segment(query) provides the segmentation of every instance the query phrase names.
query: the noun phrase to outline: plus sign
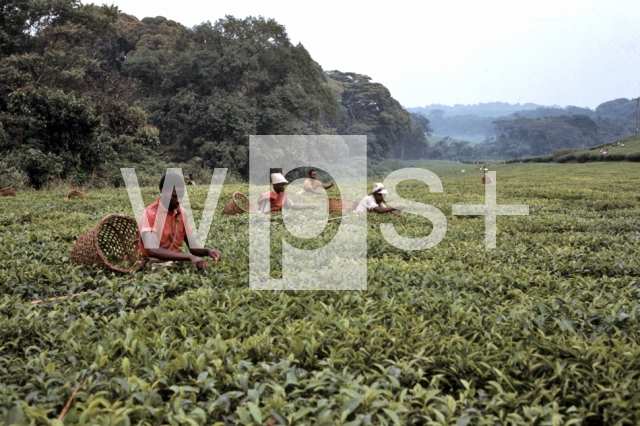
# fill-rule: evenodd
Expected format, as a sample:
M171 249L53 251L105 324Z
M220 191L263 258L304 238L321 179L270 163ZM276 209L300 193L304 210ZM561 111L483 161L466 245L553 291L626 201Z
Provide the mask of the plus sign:
M496 249L496 219L497 215L529 215L529 205L496 205L496 172L492 170L489 174L491 178L491 183L485 185L485 205L452 205L452 215L485 215L485 249Z

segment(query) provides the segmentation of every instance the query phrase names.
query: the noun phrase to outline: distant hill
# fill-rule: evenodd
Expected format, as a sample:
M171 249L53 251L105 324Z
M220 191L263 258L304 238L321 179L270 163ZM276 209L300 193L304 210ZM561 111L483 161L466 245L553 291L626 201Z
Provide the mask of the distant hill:
M630 134L635 125L636 103L628 99L621 98L599 104L595 109L573 106L561 107L557 105L545 106L532 103L519 104L512 104L501 102L494 102L465 105L458 104L451 106L436 104L427 105L423 107L405 108L410 112L420 114L428 118L434 134L449 136L455 138L479 142L500 137L501 133L501 127L496 125L496 121L527 119L543 119L576 116L584 116L594 121L599 129L596 136L597 143L617 140Z
M437 104L426 105L425 107L418 107L406 108L408 111L427 115L434 110L439 110L443 111L445 117L456 115L475 115L483 117L502 117L519 111L536 109L542 106L534 103L516 104L512 104L501 102L490 102L468 105L456 104L452 106Z

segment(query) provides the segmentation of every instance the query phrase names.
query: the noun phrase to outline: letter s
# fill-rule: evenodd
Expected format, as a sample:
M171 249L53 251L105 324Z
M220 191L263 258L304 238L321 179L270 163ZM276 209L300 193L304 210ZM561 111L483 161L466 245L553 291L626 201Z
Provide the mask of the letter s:
M419 238L409 238L400 236L395 230L393 225L388 223L384 223L380 225L382 234L387 242L397 248L404 250L424 250L433 247L442 241L446 233L447 227L447 223L445 215L437 208L431 205L404 199L396 194L396 185L400 182L407 180L417 180L425 183L429 188L432 193L443 193L443 188L440 179L432 172L428 170L419 168L404 168L390 173L385 179L383 184L389 192L389 198L393 198L393 203L405 204L406 208L405 212L422 216L430 220L433 225L433 231L427 236Z

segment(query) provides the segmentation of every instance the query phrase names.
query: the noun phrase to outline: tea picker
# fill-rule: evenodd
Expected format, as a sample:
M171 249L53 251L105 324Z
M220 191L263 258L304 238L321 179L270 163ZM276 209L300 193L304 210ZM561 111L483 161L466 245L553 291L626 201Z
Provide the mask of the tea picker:
M489 172L487 168L486 169L485 167L483 176L481 179L481 183L484 184L490 184L492 183L492 179L490 175L487 173Z
M360 201L355 210L356 213L374 212L377 213L390 213L394 215L402 217L403 216L395 212L398 210L402 211L406 207L402 205L395 207L388 207L385 202L384 197L388 192L384 187L382 183L374 183L372 193L366 196Z
M289 183L281 173L271 173L271 182L274 188L269 191L262 193L258 202L259 208L259 213L271 213L280 211L284 208L295 210L315 209L315 206L307 206L295 205L288 195L285 191L285 186Z
M296 195L311 194L317 195L321 195L321 193L317 192L316 193L316 189L320 187L324 188L325 190L329 189L335 185L332 183L325 186L321 181L317 180L317 173L315 169L311 169L309 172L309 178L305 180L302 189L296 193Z
M208 264L202 257L209 256L217 263L221 257L220 252L211 248L201 247L192 247L188 241L196 242L186 217L188 212L178 203L185 191L185 185L182 176L170 173L161 178L159 185L162 196L146 208L141 221L139 247L141 254L153 261L157 259L162 262L173 261L188 261L194 264L200 269L208 268ZM186 254L179 251L182 243L186 243L190 253ZM165 177L168 184L166 188L173 188L171 195L164 192L165 182ZM165 217L163 226L163 217Z

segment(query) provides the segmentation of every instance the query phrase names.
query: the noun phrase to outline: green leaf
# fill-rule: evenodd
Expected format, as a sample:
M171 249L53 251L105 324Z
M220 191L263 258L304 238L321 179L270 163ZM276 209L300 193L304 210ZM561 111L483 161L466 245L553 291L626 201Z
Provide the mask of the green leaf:
M398 425L402 424L400 419L396 413L394 411L384 408L383 410L389 417L394 423L394 424Z
M8 412L4 420L4 424L8 426L13 425L23 425L27 424L27 423L24 417L24 413L20 405L14 405Z
M257 423L258 424L262 424L262 416L261 412L259 408L255 403L251 402L250 401L247 405L252 416Z
M362 398L360 397L356 397L358 398L353 398L344 403L341 408L341 420L342 422L346 421L346 420L350 413L352 413L362 402Z

